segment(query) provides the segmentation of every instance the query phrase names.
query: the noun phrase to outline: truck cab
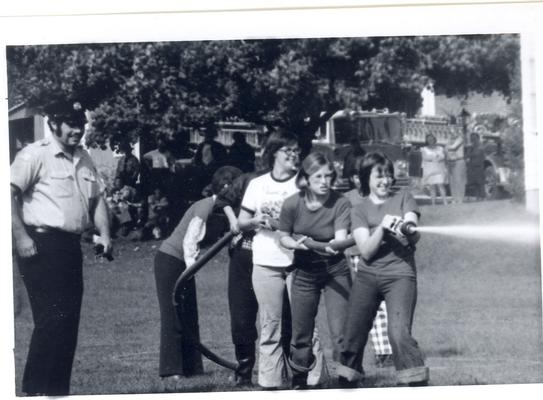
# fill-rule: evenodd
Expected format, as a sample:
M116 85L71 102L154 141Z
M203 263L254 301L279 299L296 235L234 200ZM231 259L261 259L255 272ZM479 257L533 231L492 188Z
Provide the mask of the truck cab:
M338 178L335 185L336 189L343 190L349 187L348 177L344 175L343 167L345 158L351 147L352 140L357 140L366 153L378 151L382 152L393 161L395 170L396 186L408 186L412 177L418 175L417 166L420 170L420 154L413 153L413 147L404 139L405 123L405 116L400 113L390 113L386 111L352 112L342 110L338 112L322 125L316 133L313 142L313 149L327 154L333 161L338 173Z

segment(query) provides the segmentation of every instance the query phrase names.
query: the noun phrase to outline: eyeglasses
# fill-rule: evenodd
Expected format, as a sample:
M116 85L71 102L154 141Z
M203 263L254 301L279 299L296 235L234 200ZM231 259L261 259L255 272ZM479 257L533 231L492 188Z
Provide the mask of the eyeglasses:
M281 148L278 150L283 152L288 156L299 155L301 151L299 148Z

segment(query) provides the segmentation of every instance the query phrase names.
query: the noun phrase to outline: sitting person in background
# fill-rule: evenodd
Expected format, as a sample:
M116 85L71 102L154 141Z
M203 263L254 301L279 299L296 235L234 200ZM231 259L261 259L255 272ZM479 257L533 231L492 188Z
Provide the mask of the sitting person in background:
M136 190L132 187L124 184L123 180L120 178L115 178L112 188L110 189L106 200L111 213L111 220L112 232L114 235L117 231L123 236L127 235L134 221L130 212L130 206L136 195Z
M169 202L166 196L163 195L160 187L156 187L151 195L148 196L148 218L144 228L146 232L150 232L155 239L160 239L166 230L169 222L168 211Z

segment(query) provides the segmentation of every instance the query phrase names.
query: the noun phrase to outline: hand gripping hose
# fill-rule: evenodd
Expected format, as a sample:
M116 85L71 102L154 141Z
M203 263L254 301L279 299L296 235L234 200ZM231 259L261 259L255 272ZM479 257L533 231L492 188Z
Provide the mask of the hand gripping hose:
M311 250L315 250L325 252L326 247L330 247L332 249L336 251L342 251L356 244L354 238L349 238L342 240L335 240L331 242L320 242L308 237L308 238L304 239L302 243Z

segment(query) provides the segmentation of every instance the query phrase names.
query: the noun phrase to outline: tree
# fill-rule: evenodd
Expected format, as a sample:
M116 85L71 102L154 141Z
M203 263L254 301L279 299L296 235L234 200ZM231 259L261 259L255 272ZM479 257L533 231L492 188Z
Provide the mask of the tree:
M151 141L158 135L165 135L186 144L189 131L218 120L238 119L274 127L283 127L297 134L307 149L317 128L339 109L362 109L385 108L414 115L421 106L420 90L432 80L437 90L450 95L467 95L471 90L486 93L497 91L509 98L515 96L514 86L518 79L513 63L519 54L519 41L517 35L473 35L467 36L396 37L178 42L7 47L9 104L25 101L32 106L41 106L51 99L59 96L81 100L94 114L89 145L117 147L122 141Z
M416 39L419 43L419 48L429 56L430 60L427 75L436 82L435 86L439 94L443 93L449 96L465 96L470 92L476 91L480 93L489 95L496 91L500 93L509 100L519 94L515 92L515 85L518 85L518 74L516 66L520 59L520 44L518 35L477 35L422 37Z

